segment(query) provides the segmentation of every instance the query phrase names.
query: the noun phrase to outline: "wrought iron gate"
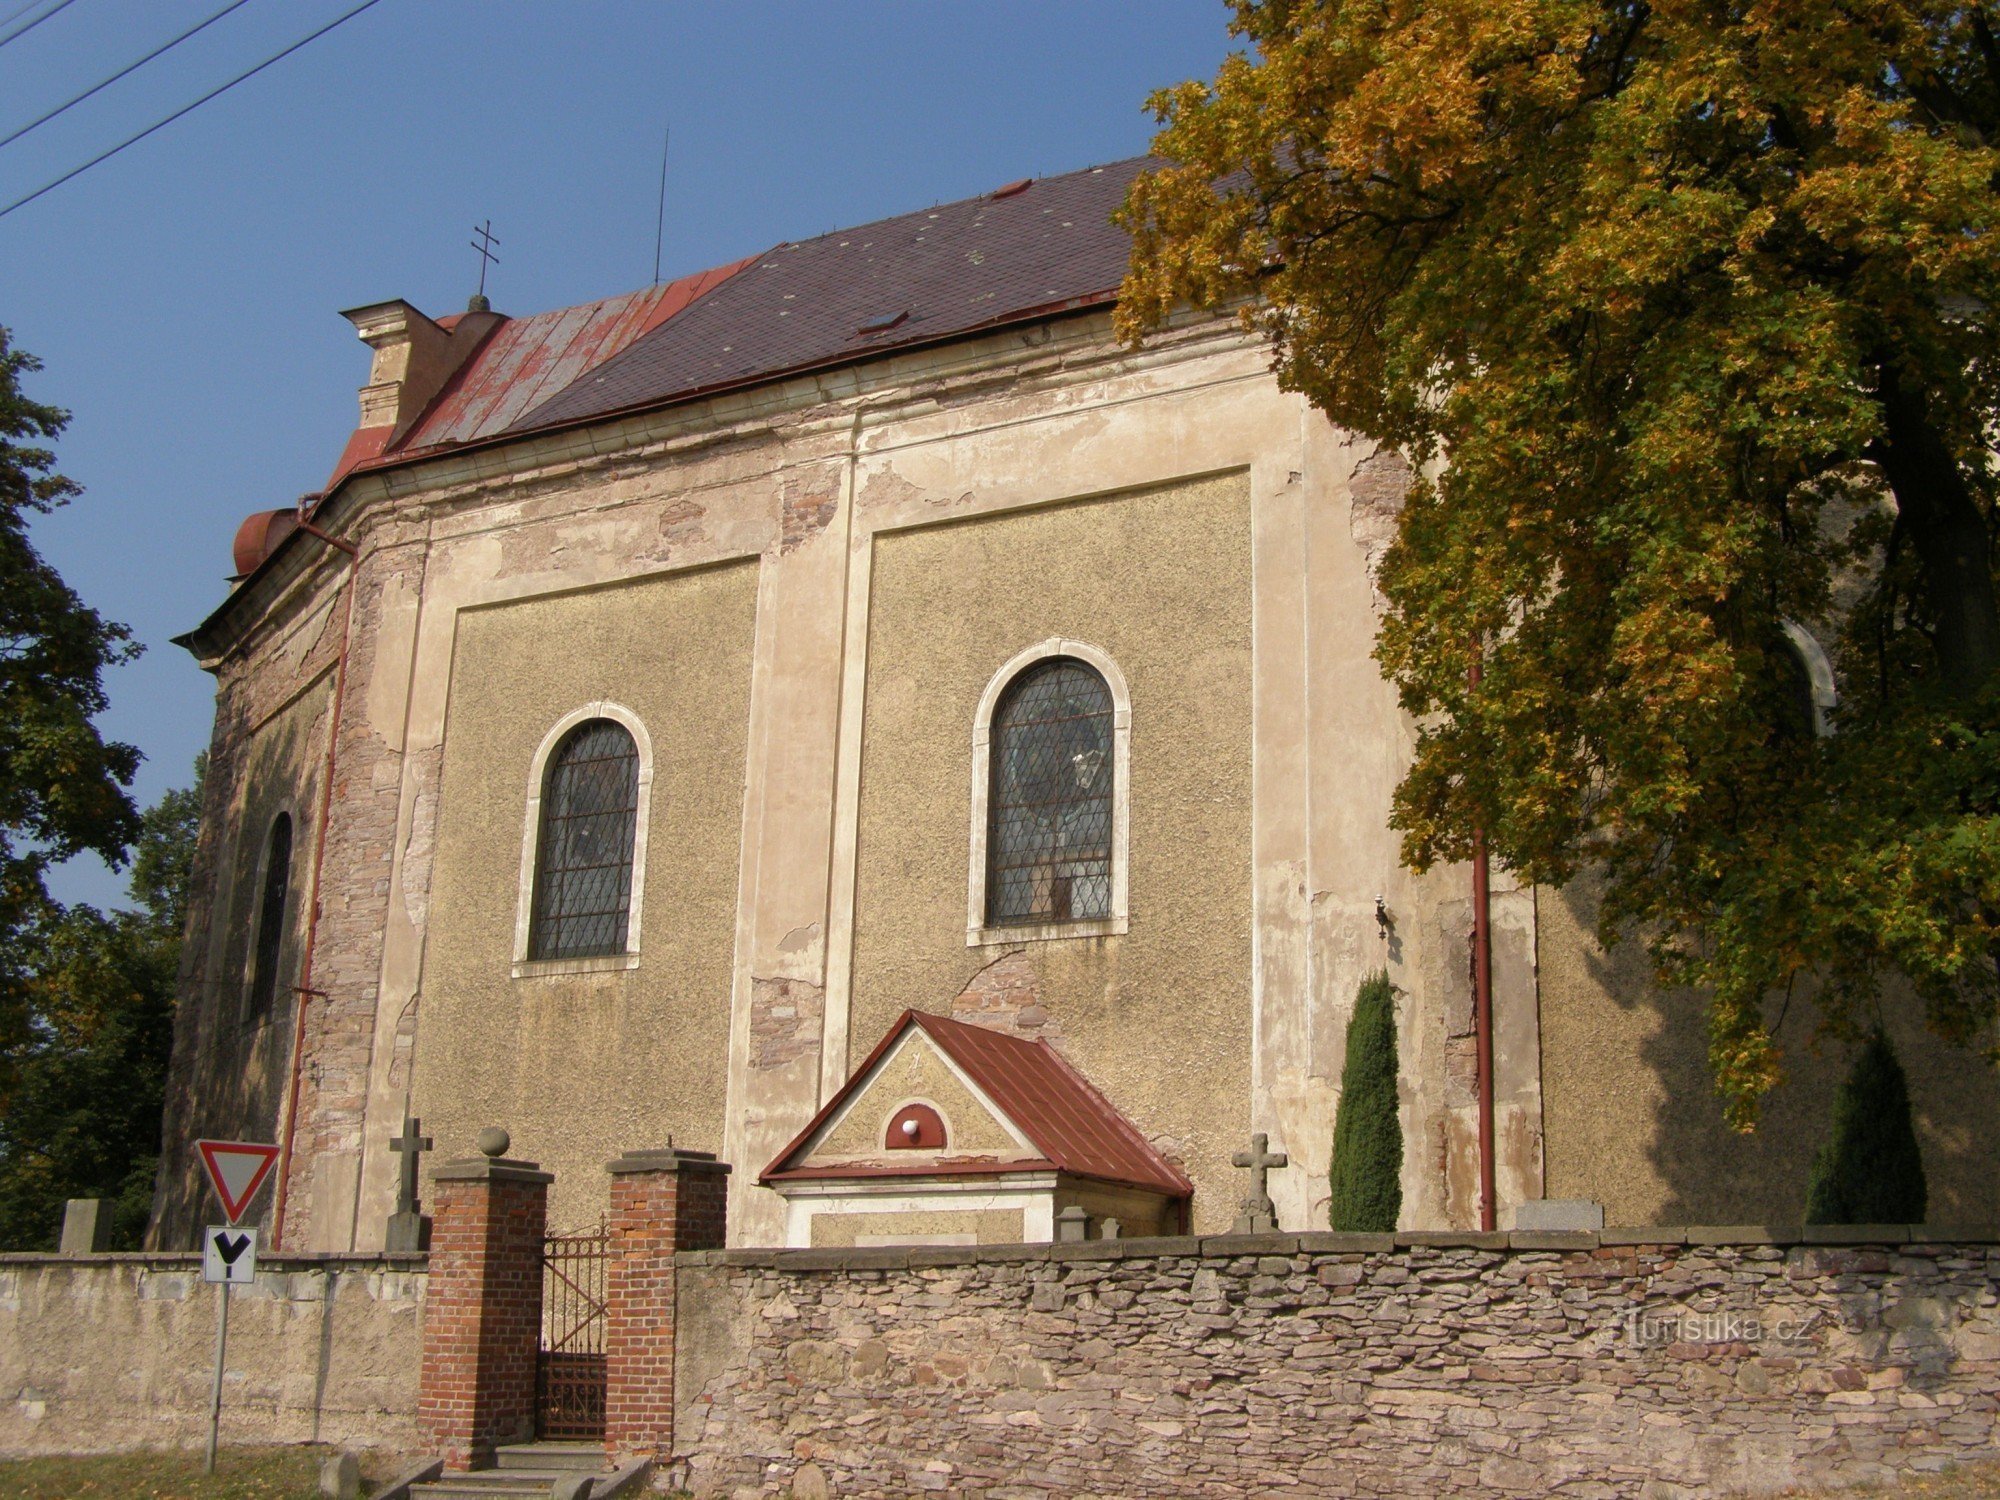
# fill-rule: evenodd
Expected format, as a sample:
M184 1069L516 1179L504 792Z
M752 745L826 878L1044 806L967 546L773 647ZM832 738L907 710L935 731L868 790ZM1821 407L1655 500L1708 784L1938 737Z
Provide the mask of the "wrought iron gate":
M542 1329L537 1365L537 1432L544 1439L602 1439L605 1429L606 1372L604 1351L605 1275L609 1246L609 1230L603 1224L586 1232L547 1235L544 1239Z

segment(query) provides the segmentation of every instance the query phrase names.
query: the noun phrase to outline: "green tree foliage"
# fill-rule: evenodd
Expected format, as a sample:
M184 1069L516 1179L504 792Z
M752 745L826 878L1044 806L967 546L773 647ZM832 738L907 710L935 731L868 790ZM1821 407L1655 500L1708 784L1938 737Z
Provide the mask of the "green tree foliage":
M28 1041L9 1057L12 1084L0 1100L0 1249L53 1249L67 1198L102 1197L118 1200L113 1223L118 1244L136 1248L147 1224L157 1163L166 1072L171 1052L177 976L206 757L197 760L195 787L169 792L142 817L129 888L137 909L106 914L80 904L39 925L27 985L31 1020Z
M1393 815L1413 867L1466 856L1474 827L1527 879L1559 884L1591 862L1607 871L1604 936L1644 929L1661 979L1707 992L1712 1066L1733 1123L1747 1130L1782 1069L1766 1011L1808 975L1830 1024L1858 1036L1887 975L1900 973L1943 1035L1986 1046L2000 988L2000 609L1996 609L1994 433L2000 431L2000 52L1988 7L1912 1L1432 0L1422 4L1238 0L1233 28L1257 50L1228 60L1214 84L1189 83L1156 96L1164 168L1137 180L1124 212L1137 248L1118 317L1134 338L1180 303L1236 307L1274 341L1278 376L1336 421L1404 454L1417 473L1380 579L1390 604L1376 654L1421 727ZM1779 622L1806 624L1833 650L1843 697L1833 738L1791 733Z
M1912 1119L1904 1072L1886 1034L1878 1029L1869 1036L1836 1097L1831 1135L1814 1160L1808 1183L1805 1222L1819 1224L1912 1224L1924 1222L1927 1206L1927 1184Z
M157 1149L159 1058L168 1043L174 959L153 936L153 912L105 917L87 908L65 913L49 896L44 878L51 865L88 851L117 866L142 829L126 790L140 758L133 747L103 739L91 720L106 706L102 672L137 653L127 631L87 607L36 550L29 533L33 517L65 504L79 488L58 472L49 446L69 420L65 411L28 399L20 379L41 367L0 328L0 1245L52 1245L56 1227L46 1208L70 1193L122 1195L131 1177L134 1203L143 1201L133 1159ZM172 879L159 864L147 901Z
M1393 1232L1397 1227L1401 1205L1402 1137L1398 1109L1398 1063L1393 990L1386 972L1377 972L1362 983L1346 1034L1346 1051L1330 1168L1330 1225L1334 1231Z
M9 1064L30 1041L29 968L44 927L57 916L44 876L51 865L88 850L117 865L137 831L137 813L126 793L140 756L132 746L103 740L91 719L106 706L101 673L137 653L127 631L87 608L34 547L29 535L31 518L65 504L79 489L54 469L55 456L45 445L67 425L67 412L28 399L19 378L41 368L33 357L12 347L9 331L0 327L0 1099L9 1091Z

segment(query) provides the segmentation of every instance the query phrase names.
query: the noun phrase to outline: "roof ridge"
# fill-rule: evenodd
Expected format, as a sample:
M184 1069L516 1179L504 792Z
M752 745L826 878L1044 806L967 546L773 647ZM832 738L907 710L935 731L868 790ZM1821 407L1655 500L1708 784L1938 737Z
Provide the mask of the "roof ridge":
M787 248L809 246L833 239L943 210L995 199L995 188L963 197L934 203L928 207L913 209L883 216L852 225L833 228L818 235L781 241L758 257L762 259ZM1150 159L1150 153L1140 153L1134 156L1117 158L1046 176L1029 179L1030 190Z

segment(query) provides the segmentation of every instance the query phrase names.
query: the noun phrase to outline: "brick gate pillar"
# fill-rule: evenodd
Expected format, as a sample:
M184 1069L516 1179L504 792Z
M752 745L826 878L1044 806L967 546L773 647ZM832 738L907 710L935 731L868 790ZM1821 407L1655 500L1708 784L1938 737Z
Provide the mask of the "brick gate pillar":
M727 1177L731 1169L711 1154L670 1148L629 1153L608 1164L611 1186L604 1342L606 1362L606 1451L616 1466L646 1456L663 1463L673 1455L677 1252L721 1248L724 1244Z
M418 1418L420 1432L453 1471L490 1465L495 1446L534 1437L536 1368L541 1322L543 1246L550 1175L531 1162L506 1159L507 1132L491 1127L478 1135L479 1156L451 1161L434 1170L433 1222L422 1347Z

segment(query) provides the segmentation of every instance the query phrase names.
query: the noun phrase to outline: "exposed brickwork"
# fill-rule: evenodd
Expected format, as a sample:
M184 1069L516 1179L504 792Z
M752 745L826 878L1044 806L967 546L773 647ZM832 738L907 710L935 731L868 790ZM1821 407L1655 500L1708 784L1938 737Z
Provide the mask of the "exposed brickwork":
M808 1054L817 1055L823 1030L824 990L820 985L802 979L755 978L750 1005L750 1068L760 1071L781 1068Z
M1024 951L1006 953L977 972L952 1001L952 1019L1027 1038L1046 1038L1053 1042L1061 1040L1061 1026L1042 1003L1040 970Z
M384 936L389 924L390 878L401 793L401 748L384 737L401 726L374 724L367 714L376 673L401 670L405 663L384 659L383 653L408 649L399 634L381 630L388 596L421 592L425 555L420 526L383 524L365 536L356 572L351 646L327 824L312 985L319 992L306 1004L302 1075L284 1230L287 1247L332 1248L346 1244L347 1223L314 1223L315 1208L351 1193L364 1129Z
M820 534L831 522L838 509L840 479L836 470L825 469L802 476L788 474L782 484L780 552L788 554Z
M190 1142L203 1136L258 1140L274 1139L290 1054L296 996L280 994L266 1025L252 1030L242 1024L244 931L249 892L233 888L229 872L254 869L255 851L239 847L239 839L259 840L264 827L246 831L238 825L251 785L252 742L259 729L285 706L330 678L337 646L342 565L330 566L264 625L256 652L234 655L217 665L217 694L200 827L190 882L189 915L177 984L179 1015L166 1090L162 1153L148 1244L169 1249L193 1247L213 1205ZM285 790L298 814L295 880L303 895L303 867L315 835L317 774L324 758L326 716L322 711L307 732L299 784L289 788L255 788L269 796ZM272 1194L266 1192L259 1205L260 1223L268 1225ZM296 924L287 959L296 963Z
M704 1382L681 1401L680 1475L698 1495L848 1494L1043 1497L1079 1495L1299 1496L1526 1495L1681 1497L1880 1480L2000 1451L2000 1244L1624 1244L1599 1236L1406 1236L1279 1236L966 1251L726 1252L681 1263L683 1323L696 1316L710 1343L683 1356Z
M432 1202L433 1223L418 1406L418 1426L427 1444L456 1471L490 1464L495 1446L533 1437L542 1300L542 1257L549 1177L527 1164L479 1163L449 1165L437 1172Z
M636 1153L611 1163L611 1255L606 1270L606 1450L617 1466L643 1456L663 1460L673 1452L677 1300L676 1253L720 1248L724 1243L728 1168L707 1153L667 1151Z
M1394 539L1413 475L1406 461L1393 450L1375 450L1357 464L1349 478L1351 531L1362 550L1364 566L1372 585L1376 582L1385 553ZM1386 600L1377 586L1373 591L1373 604L1378 617L1386 608Z

